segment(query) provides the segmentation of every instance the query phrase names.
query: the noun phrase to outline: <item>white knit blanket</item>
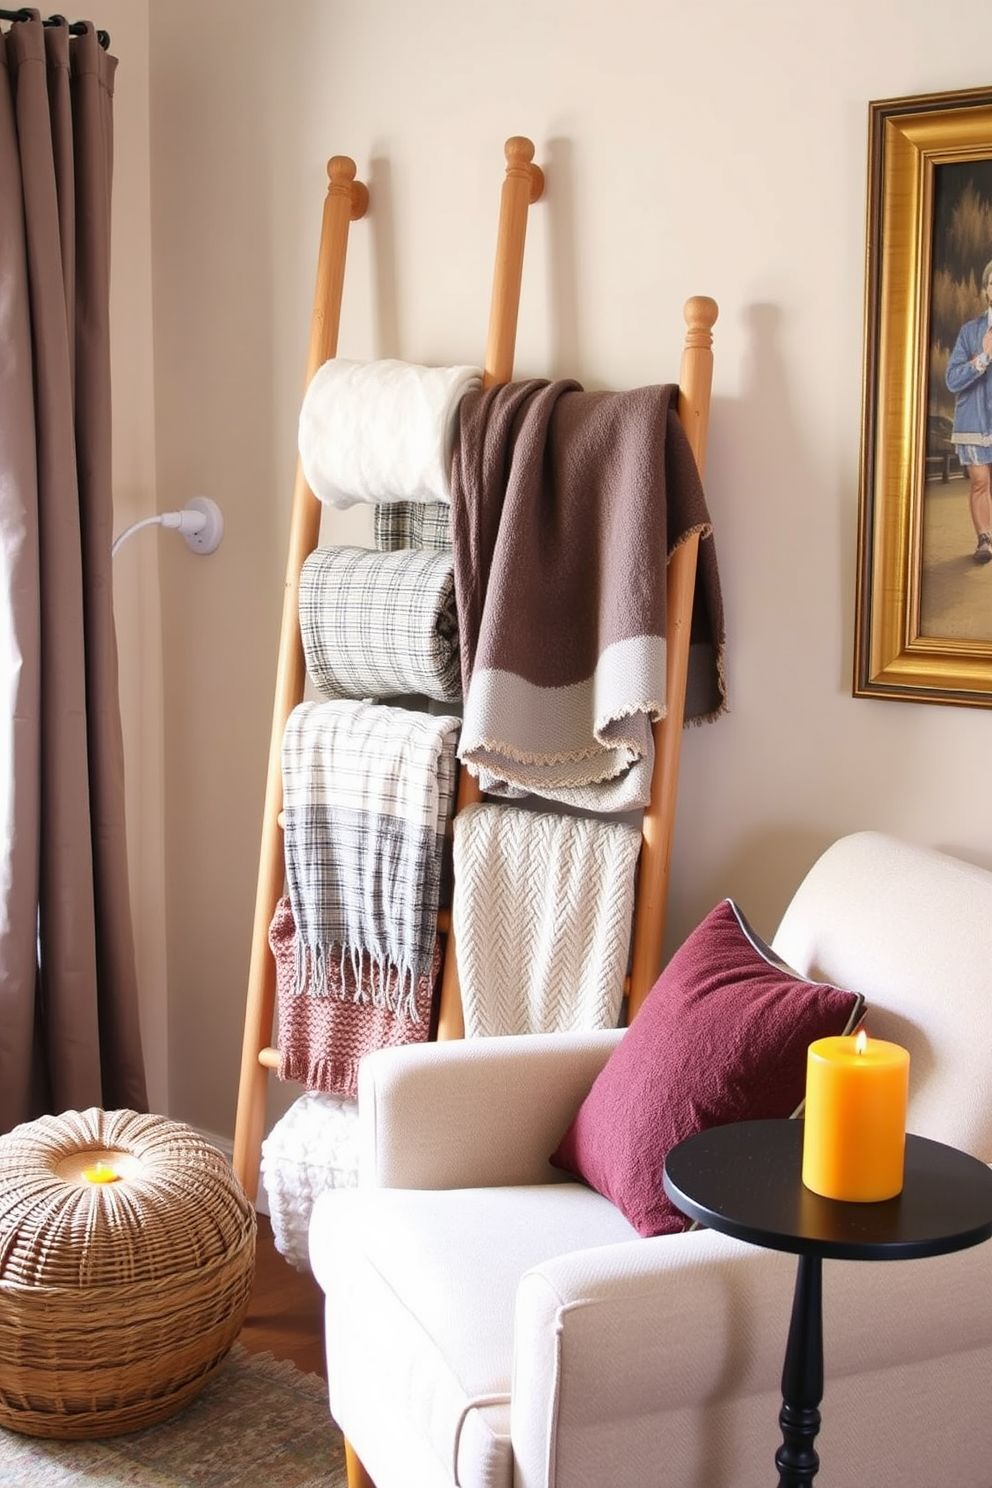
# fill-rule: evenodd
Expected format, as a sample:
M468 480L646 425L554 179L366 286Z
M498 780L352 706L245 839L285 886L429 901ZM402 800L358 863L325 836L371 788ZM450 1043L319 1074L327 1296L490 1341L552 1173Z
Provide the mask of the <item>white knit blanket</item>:
M276 1250L300 1271L309 1271L308 1232L311 1213L317 1197L329 1188L358 1186L358 1102L310 1090L297 1099L273 1127L262 1143L260 1176L265 1190Z
M341 509L360 503L450 501L450 473L458 408L464 392L481 387L481 369L465 366L427 367L391 359L364 362L335 357L318 368L305 393L299 420L298 443L302 469L312 492L320 501Z
M622 823L540 813L485 803L466 807L455 817L453 918L466 1037L613 1028L619 1020L628 956L640 832Z

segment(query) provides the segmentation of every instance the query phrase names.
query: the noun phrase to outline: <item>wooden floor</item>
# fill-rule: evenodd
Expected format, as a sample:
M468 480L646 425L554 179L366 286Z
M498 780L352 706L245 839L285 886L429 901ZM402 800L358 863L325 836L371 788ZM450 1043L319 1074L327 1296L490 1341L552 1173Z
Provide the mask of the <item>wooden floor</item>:
M324 1350L322 1292L309 1272L301 1273L275 1250L269 1218L259 1214L255 1281L247 1315L238 1340L252 1352L270 1352L275 1358L290 1360L302 1371L326 1376Z

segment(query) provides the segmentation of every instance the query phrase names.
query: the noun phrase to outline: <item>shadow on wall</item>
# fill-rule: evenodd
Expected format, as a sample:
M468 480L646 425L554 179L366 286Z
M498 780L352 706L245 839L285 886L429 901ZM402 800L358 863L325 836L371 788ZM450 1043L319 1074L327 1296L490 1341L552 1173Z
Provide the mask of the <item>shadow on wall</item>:
M722 877L727 886L725 893L736 901L760 935L769 941L773 938L786 908L802 880L817 859L843 830L831 835L801 826L789 825L759 830L738 842L733 855L724 865Z
M735 843L732 855L719 861L703 880L694 867L691 905L670 916L670 934L666 936L664 959L666 963L695 927L719 902L728 897L735 901L759 935L769 942L773 939L786 908L797 888L818 857L845 829L839 828L836 833L827 833L798 825L780 825L756 830Z
M817 603L816 582L828 585L819 596L821 615L825 611L835 620L839 665L833 681L845 693L851 693L854 628L854 590L832 584L830 565L811 565L795 560L811 552L840 553L840 574L854 575L857 534L859 473L856 458L839 475L835 462L824 460L803 432L812 421L800 404L797 388L804 385L792 377L786 349L786 316L781 306L759 302L746 307L743 318L750 333L748 355L745 361L741 406L748 424L753 449L770 467L760 490L763 506L774 492L774 510L765 505L765 517L774 516L774 544L782 559L776 593L788 595L790 581L796 589L796 616ZM803 626L785 626L793 645L803 645ZM803 654L787 658L794 666L802 667ZM782 667L780 674L787 681L789 668Z
M763 584L780 577L783 585L775 584L776 597L787 594L791 582L800 596L807 592L811 574L809 566L795 561L807 542L818 539L817 527L825 527L829 505L825 473L808 437L788 359L787 312L778 304L759 302L744 306L741 315L746 334L741 396L728 411L727 444L737 453L732 489L739 489L733 507L750 523L759 522L761 547L771 566L760 577ZM781 606L768 606L768 615L781 635L797 627L781 627ZM752 528L752 552L757 533Z
M554 378L575 376L575 368L583 365L577 283L576 244L578 233L576 223L574 177L574 148L571 141L559 137L549 141L539 162L546 170L546 210L548 214L546 270L550 311L551 367L548 375Z
M808 758L789 722L805 716L815 721L823 697L835 688L833 675L824 683L822 608L838 616L841 606L830 565L796 562L798 556L834 539L824 480L796 403L785 343L786 314L778 304L754 303L735 312L745 331L740 398L714 398L706 479L707 498L713 520L727 620L729 716L683 743L679 809L681 821L692 823L693 848L681 850L673 881L672 938L682 938L722 896L734 896L761 934L770 938L796 885L829 838L796 822L796 805L816 790ZM718 368L721 364L720 321L716 322L714 351ZM740 821L744 836L726 834L726 820ZM733 308L720 306L727 335ZM748 834L748 816L757 824Z
M828 530L832 509L821 468L803 425L784 344L785 313L779 305L755 302L737 312L745 330L739 399L714 399L706 485L719 553L727 620L732 709L743 717L754 704L766 719L793 715L797 690L810 675L811 626L804 619L828 605L838 614L841 600L832 584L830 565L797 561L812 551L831 551L834 534ZM721 359L721 324L717 321L715 352L718 367ZM721 306L721 317L728 332L728 307Z
M544 267L548 297L551 341L550 367L542 374L551 378L573 376L582 359L577 283L573 142L558 137L550 141L535 158L545 173L545 189L541 199L541 211L547 214L547 255ZM401 357L401 346L398 262L391 163L378 144L374 149L367 177L370 195L369 225L372 265L372 312L375 320L374 343L376 357ZM525 274L534 275L535 265L525 266Z
M372 261L372 312L374 320L374 345L376 358L400 358L400 328L395 221L391 162L374 147L367 178L370 203L368 219Z

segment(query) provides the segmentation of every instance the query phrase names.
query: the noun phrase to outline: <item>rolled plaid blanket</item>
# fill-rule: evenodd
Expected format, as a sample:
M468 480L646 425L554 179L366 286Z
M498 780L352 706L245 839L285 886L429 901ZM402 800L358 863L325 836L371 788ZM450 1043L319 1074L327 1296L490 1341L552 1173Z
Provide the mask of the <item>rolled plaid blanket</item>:
M458 700L461 687L458 630L452 555L425 551L376 552L356 547L318 548L305 559L300 576L299 615L307 672L315 686L326 696L362 699L421 695L439 701Z
M427 549L433 551L451 552L450 505L446 503L393 502L376 505L374 523L375 548L382 552L404 549Z

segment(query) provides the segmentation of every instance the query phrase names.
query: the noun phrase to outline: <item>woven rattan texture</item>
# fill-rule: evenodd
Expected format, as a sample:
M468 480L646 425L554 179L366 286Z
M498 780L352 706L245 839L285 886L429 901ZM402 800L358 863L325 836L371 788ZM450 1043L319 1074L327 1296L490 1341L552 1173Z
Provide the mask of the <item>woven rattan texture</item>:
M93 1109L40 1118L0 1137L0 1425L32 1435L65 1438L107 1437L157 1423L191 1400L224 1359L245 1318L254 1273L255 1213L224 1156L191 1128L159 1116ZM117 1182L90 1183L81 1174L89 1155L115 1162L122 1175Z

